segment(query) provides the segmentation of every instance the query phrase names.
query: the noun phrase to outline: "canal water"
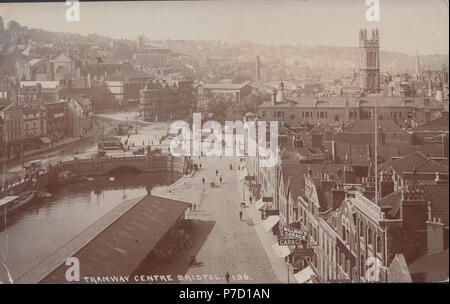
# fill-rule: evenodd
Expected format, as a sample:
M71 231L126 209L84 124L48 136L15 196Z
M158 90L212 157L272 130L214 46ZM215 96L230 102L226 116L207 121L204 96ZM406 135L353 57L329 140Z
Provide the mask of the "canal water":
M0 282L8 283L8 271L14 281L48 256L124 201L146 195L151 189L170 185L178 179L181 175L132 173L115 174L113 181L109 176L96 177L94 181L81 181L68 185L56 187L49 189L53 196L45 199L37 199L16 213L7 216L7 223L6 228L2 226L0 233Z

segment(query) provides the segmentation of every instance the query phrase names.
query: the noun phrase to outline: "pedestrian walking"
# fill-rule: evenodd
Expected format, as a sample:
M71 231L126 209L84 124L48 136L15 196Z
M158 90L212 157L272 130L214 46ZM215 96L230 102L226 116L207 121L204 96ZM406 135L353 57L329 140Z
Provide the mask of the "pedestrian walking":
M229 165L230 169L231 171L232 169L232 164Z
M243 213L242 211L239 211L239 216L241 221L242 221L242 217Z
M252 202L252 196L249 197L250 205Z
M196 212L196 208L197 210L196 205L194 202L193 207L194 212Z
M221 175L220 180L219 178L221 185L222 183L222 177Z
M204 185L205 183L205 178L203 176L202 181Z
M217 169L216 171L216 176L218 176L218 172L219 173Z
M230 277L230 275L228 271L227 271L225 275L225 279L227 283L229 283Z

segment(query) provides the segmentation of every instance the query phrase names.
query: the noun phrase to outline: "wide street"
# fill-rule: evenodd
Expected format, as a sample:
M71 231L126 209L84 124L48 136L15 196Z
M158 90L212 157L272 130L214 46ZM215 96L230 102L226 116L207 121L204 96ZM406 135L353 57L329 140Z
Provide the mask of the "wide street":
M193 227L189 232L193 240L193 248L187 250L178 256L176 260L166 265L152 265L148 267L149 274L165 275L170 274L176 278L180 275L184 275L181 283L225 283L225 272L230 273L230 283L270 283L279 282L256 230L256 226L252 224L245 209L240 207L242 200L242 184L239 180L240 171L236 170L239 160L235 157L228 157L220 159L216 157L204 157L200 158L194 158L194 162L201 163L202 168L191 177L185 177L176 184L151 194L192 202L197 205L196 211L189 214L189 218L193 219ZM188 260L190 255L195 255L198 265L189 267ZM195 277L210 275L208 279L195 280ZM242 209L243 219L239 219L239 213ZM210 184L213 180L216 188L211 188ZM223 184L218 180L221 175L223 179ZM204 176L206 180L205 184L201 183ZM233 164L233 171L228 167ZM215 170L220 171L217 177Z

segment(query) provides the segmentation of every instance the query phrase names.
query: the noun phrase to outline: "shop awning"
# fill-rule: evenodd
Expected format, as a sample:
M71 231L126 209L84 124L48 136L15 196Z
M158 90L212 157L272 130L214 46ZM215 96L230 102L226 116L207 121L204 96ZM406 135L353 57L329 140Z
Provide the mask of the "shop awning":
M255 204L256 209L258 210L262 210L265 206L265 204L262 200L261 198L260 200L258 200Z
M313 270L309 266L300 271L295 274L294 273L294 277L298 283L313 283L312 281L315 275Z
M281 246L277 244L279 243L276 243L272 245L272 247L274 250L277 257L282 258L283 258L291 254L291 251L288 246Z
M265 231L266 232L268 232L279 222L280 218L278 215L272 215L274 216L270 216L265 220L264 220L262 224Z
M47 137L43 137L39 139L45 144L51 144L51 140Z

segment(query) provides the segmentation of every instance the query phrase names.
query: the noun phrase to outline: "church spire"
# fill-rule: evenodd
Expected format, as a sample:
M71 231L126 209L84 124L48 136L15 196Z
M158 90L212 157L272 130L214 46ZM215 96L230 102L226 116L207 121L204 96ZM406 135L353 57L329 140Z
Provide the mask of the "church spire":
M417 49L416 59L415 72L415 74L417 79L419 79L421 75L420 64L419 57L419 53Z

